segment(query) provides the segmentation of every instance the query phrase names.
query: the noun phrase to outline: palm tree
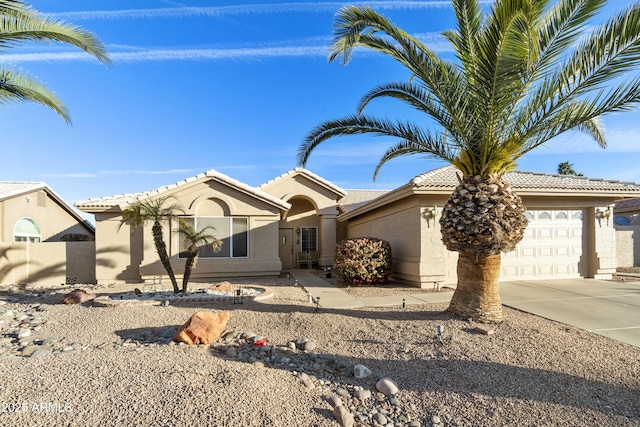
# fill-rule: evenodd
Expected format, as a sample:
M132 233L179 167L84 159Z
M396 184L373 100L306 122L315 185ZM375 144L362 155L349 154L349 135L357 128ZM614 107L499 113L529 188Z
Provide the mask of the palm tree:
M0 0L0 53L4 53L7 49L15 47L26 41L47 42L55 41L72 45L77 47L92 55L104 64L110 64L110 59L106 50L101 41L92 33L71 24L44 16L23 2L16 0ZM67 109L59 98L31 75L21 70L12 68L0 68L0 104L6 104L12 102L35 102L50 108L57 113L70 125L71 120Z
M298 163L304 166L315 146L334 136L368 134L397 137L398 141L384 153L375 170L374 179L383 164L400 156L422 154L451 163L460 170L459 184L444 206L440 221L443 242L448 249L459 253L457 272L458 284L448 310L455 314L485 322L501 322L502 308L498 291L500 253L513 250L522 237L527 224L521 199L503 178L505 173L516 168L518 158L568 130L577 130L592 138L603 148L606 144L601 115L628 110L640 102L640 79L634 72L640 62L640 3L630 6L587 34L591 19L605 6L606 0L560 0L552 4L551 0L497 0L486 15L477 0L452 0L458 28L442 33L455 50L455 61L441 58L420 40L400 29L383 16L366 6L344 7L336 16L330 62L340 57L346 65L356 47L368 48L391 56L409 71L410 77L407 81L392 82L373 89L363 97L355 115L324 122L311 131L299 148ZM424 114L429 121L414 123L373 117L362 113L370 102L381 97L397 99Z
M202 245L209 245L213 251L217 252L222 247L222 242L214 236L208 233L209 230L215 230L214 226L207 226L197 231L190 225L180 219L179 232L187 242L185 268L183 277L182 292L186 293L189 279L192 271L195 268L199 251Z
M566 175L583 176L583 174L578 172L573 169L573 164L572 164L567 161L559 163L557 170L557 173L562 175Z
M152 231L155 247L161 262L167 273L171 281L173 288L175 294L180 292L170 260L164 240L163 233L162 222L168 221L171 228L171 221L176 219L178 214L184 212L178 203L174 203L164 206L169 197L161 197L142 202L142 201L135 203L123 210L120 227L126 223L130 223L132 232L149 221L153 222Z

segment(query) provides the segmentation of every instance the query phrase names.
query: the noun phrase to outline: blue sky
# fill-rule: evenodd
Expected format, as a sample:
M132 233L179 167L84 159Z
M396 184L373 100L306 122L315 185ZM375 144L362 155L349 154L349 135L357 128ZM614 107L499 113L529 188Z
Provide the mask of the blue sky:
M0 105L4 150L0 180L45 182L71 204L89 198L150 190L213 168L254 187L296 166L296 152L305 135L321 121L353 113L360 96L381 83L409 78L404 70L385 56L358 51L348 66L326 61L334 15L345 2L267 2L148 0L143 1L103 0L35 0L30 3L38 11L72 22L98 34L114 58L108 69L80 51L63 45L27 44L0 54L2 64L14 64L32 73L63 99L74 121L71 127L52 111L34 104ZM569 160L576 170L590 177L640 182L640 112L631 112L605 118L610 148L603 150L580 134L568 134L519 160L521 170L555 173L558 163ZM375 166L391 139L357 136L327 141L313 153L306 168L345 189L362 188L393 189L408 182L412 177L444 164L420 157L397 159L384 166L375 183L372 178ZM373 6L391 18L398 26L422 38L443 55L452 54L439 33L455 25L449 1L370 1ZM412 114L397 102L378 102L368 111L393 118ZM627 0L612 0L605 16L628 5Z

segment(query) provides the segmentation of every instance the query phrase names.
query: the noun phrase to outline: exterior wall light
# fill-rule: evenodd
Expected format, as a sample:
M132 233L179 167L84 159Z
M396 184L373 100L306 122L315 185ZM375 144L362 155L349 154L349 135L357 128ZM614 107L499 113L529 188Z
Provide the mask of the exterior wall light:
M596 208L595 215L596 219L597 219L600 226L601 228L602 226L602 220L604 219L606 220L606 224L609 225L609 219L611 215L611 206L609 206L604 210L599 209L601 208Z

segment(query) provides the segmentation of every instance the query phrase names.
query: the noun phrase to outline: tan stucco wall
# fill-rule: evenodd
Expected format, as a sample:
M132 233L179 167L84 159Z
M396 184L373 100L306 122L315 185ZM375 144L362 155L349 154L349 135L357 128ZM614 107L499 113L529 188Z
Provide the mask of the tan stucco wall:
M190 280L195 281L223 277L269 275L278 275L282 269L278 253L278 225L280 218L279 208L214 180L179 188L170 194L173 202L180 203L186 216L233 216L249 218L249 256L245 258L200 258ZM154 276L162 276L163 283L169 283L167 274L160 262L154 246L150 223L132 233L127 223L120 228L121 216L119 212L96 214L96 274L98 283L108 283L152 281ZM174 222L170 231L168 223L163 224L164 239L171 258L171 263L180 284L184 266L184 259L178 258L178 223Z
M0 285L17 284L24 284L50 286L55 286L67 284L92 284L95 280L95 250L94 242L58 242L28 243L0 243Z
M621 226L615 225L617 265L619 267L629 267L640 266L640 226Z
M301 249L299 240L295 235L296 230L301 227L318 227L319 266L329 266L333 264L335 246L337 242L337 219L338 214L337 203L337 194L331 189L316 182L303 174L294 174L289 176L276 180L262 187L262 190L273 196L281 199L293 205L285 217L281 222L279 226L284 229L291 228L294 232L295 242L294 253L296 258ZM294 263L298 261L294 258Z
M0 242L13 242L13 233L17 221L25 217L33 219L39 225L42 235L42 241L59 241L64 234L72 233L92 235L90 231L74 217L62 207L43 190L22 195L0 202Z
M394 262L394 278L416 286L431 287L435 282L446 283L456 283L457 253L448 251L442 244L439 223L440 214L447 197L413 195L377 209L348 220L347 224L341 224L348 237L377 237L389 241L392 247ZM583 253L585 264L582 273L585 277L610 278L617 265L615 235L612 218L597 221L595 217L596 208L604 212L614 201L610 198L586 198L523 196L523 203L527 209L583 209L585 213L584 224L585 241ZM437 206L437 215L434 221L425 219L424 212Z
M441 241L438 218L427 221L422 215L426 209L430 209L437 205L442 206L444 199L440 197L412 196L363 215L349 221L348 230L348 237L377 237L388 241L392 247L394 279L404 281L417 286L430 287L435 282L443 282L446 275L446 249Z

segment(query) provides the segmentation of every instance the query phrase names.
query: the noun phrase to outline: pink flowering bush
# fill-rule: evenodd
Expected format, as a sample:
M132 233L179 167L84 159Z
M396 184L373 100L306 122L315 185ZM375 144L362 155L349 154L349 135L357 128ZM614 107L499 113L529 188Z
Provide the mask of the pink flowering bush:
M387 241L376 238L359 237L350 239L343 240L336 245L335 252L334 272L342 284L361 286L379 284L388 282L388 278L392 270L392 260L391 245Z

